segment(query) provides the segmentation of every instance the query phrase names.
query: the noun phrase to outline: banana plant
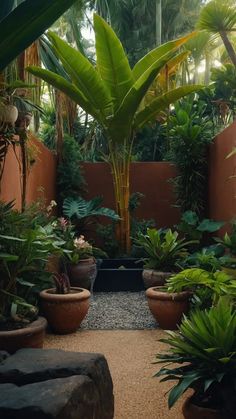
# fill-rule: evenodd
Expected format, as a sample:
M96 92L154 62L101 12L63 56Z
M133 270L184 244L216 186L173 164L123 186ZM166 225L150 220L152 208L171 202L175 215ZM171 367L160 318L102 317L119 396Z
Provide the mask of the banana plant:
M158 113L166 109L172 103L189 93L197 90L202 86L182 86L167 92L155 98L146 105L143 100L148 90L160 71L175 55L179 47L192 37L194 33L162 45L149 52L131 69L128 60L121 43L112 29L102 18L94 14L94 26L96 41L96 64L95 68L81 52L74 49L52 32L47 33L53 48L69 78L45 69L29 66L28 71L32 74L39 77L56 88L62 91L70 97L103 126L108 144L109 154L107 159L110 165L113 178L116 206L116 212L121 219L117 224L117 238L124 253L128 253L130 249L130 222L129 209L130 187L130 165L135 132L140 129L147 123L156 119Z

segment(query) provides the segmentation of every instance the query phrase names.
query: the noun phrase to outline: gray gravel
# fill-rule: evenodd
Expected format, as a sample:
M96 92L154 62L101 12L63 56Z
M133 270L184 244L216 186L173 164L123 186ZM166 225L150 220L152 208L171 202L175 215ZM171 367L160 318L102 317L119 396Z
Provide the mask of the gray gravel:
M157 324L150 313L144 292L101 292L99 293L94 293L91 298L90 307L88 314L81 325L81 329L104 330L119 329L132 330L153 329L157 328Z

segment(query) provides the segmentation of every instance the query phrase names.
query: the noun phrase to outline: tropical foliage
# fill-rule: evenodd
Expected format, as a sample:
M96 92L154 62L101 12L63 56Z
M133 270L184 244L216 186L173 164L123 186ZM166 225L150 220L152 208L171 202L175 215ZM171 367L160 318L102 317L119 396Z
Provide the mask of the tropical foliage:
M76 1L74 0L52 0L49 2L46 0L26 0L22 2L15 9L9 13L9 8L11 8L13 2L9 2L8 0L3 0L1 6L1 11L8 13L1 22L0 31L0 72L14 59L31 44L66 10Z
M168 404L171 408L187 389L193 388L195 392L192 401L198 405L213 408L219 408L223 415L222 417L233 418L235 414L236 362L236 313L234 309L227 300L222 299L217 306L208 310L192 312L189 318L185 318L179 328L178 333L174 332L167 332L170 337L160 340L170 347L169 352L157 354L157 363L163 363L167 364L156 374L156 377L162 377L160 381L177 380L169 393ZM169 366L174 363L173 367Z
M157 114L168 107L170 103L189 93L197 90L200 86L185 86L176 88L154 99L144 107L142 101L149 88L161 69L175 54L178 48L193 35L162 45L149 53L144 57L131 69L121 43L109 25L97 15L94 15L94 24L96 39L96 50L97 58L96 69L82 53L74 49L52 32L48 35L55 53L60 60L68 77L64 77L48 70L32 67L28 69L32 74L40 77L65 93L86 111L99 121L105 131L109 149L108 161L111 165L116 199L116 211L120 217L120 221L117 227L117 235L122 249L127 252L130 250L130 234L129 201L130 193L129 170L132 153L132 149L135 132L151 120L155 119Z
M145 268L159 270L175 270L177 266L177 262L184 258L188 255L187 246L193 243L192 241L188 242L183 238L178 238L178 234L176 231L172 232L170 228L167 231L159 230L152 228L148 228L146 234L140 232L135 240L134 238L134 244L142 249L147 256L148 257L143 258Z
M207 169L208 165L207 156L207 146L213 139L211 118L206 113L206 105L204 101L196 100L193 95L176 103L173 114L169 116L169 125L170 147L169 158L177 165L179 173L174 182L177 199L177 204L180 208L182 213L190 210L196 212L201 218L204 214L206 209L205 206L207 194Z

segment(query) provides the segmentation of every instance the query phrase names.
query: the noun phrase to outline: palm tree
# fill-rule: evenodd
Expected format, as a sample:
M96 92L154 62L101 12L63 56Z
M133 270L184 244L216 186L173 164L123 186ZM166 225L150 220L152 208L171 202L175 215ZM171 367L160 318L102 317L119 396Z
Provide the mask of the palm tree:
M230 42L229 33L236 30L236 4L235 0L229 0L225 3L220 0L212 0L202 8L199 19L198 24L198 28L214 34L219 34L224 44L228 54L231 60L236 68L236 52L231 41Z
M157 97L146 105L144 101L145 95L161 69L175 56L177 49L193 36L192 34L178 40L172 41L156 48L143 57L131 70L128 60L121 43L112 29L100 16L94 14L94 26L96 38L96 51L97 59L95 68L91 63L82 53L74 49L52 32L48 35L57 56L60 60L65 72L65 77L42 68L30 67L29 72L39 77L68 95L88 113L101 124L105 132L109 151L108 160L111 166L116 202L116 212L121 216L117 228L117 237L123 252L128 253L130 248L130 222L129 211L130 183L129 179L133 145L135 133L147 123L156 119L158 113L180 98L189 93L197 90L200 86L184 86L169 91Z

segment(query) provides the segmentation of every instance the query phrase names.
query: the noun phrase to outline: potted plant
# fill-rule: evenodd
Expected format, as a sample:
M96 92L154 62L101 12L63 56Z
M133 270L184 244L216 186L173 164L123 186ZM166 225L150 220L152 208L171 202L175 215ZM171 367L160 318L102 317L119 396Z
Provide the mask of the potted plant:
M175 380L177 382L170 390L168 401L169 408L171 408L183 393L191 387L194 391L193 395L184 402L183 409L183 414L186 419L197 419L201 418L210 419L235 419L236 403L236 314L234 307L229 303L228 299L222 298L216 306L204 311L200 310L191 313L190 318L185 317L180 326L178 333L172 332L168 332L169 336L161 341L169 345L170 349L168 353L158 353L156 363L166 363L155 376L162 377L161 381ZM173 367L169 366L173 363Z
M221 296L229 295L235 298L236 292L233 278L221 271L209 271L198 268L190 268L182 271L174 275L167 279L165 287L154 287L150 288L146 291L149 307L153 315L159 324L161 328L171 330L176 329L182 318L183 314L187 314L190 308L198 308L202 309L207 308L217 304Z
M64 273L56 273L53 277L55 284L55 288L52 288L41 291L40 295L41 301L42 309L53 331L60 334L66 334L75 332L77 330L88 311L89 305L90 292L86 289L75 287L70 287L70 282L68 276Z
M45 282L49 283L49 276L44 270L47 258L49 254L60 250L58 239L56 242L54 237L47 234L46 230L42 227L38 226L35 217L27 213L21 213L13 209L13 203L2 204L0 206L0 280L0 348L12 352L22 347L42 347L45 328L47 323L45 319L38 317L37 299L36 292L41 287L45 286Z
M145 256L142 260L144 261L143 280L146 288L164 285L167 278L171 276L173 272L177 270L179 261L188 255L187 248L185 247L197 241L186 241L184 238L180 239L177 232L170 229L166 230L152 228L148 228L146 234L140 233L134 241L135 245L143 249Z
M93 284L95 280L97 273L96 259L93 255L93 247L85 239L83 235L78 236L80 237L75 237L72 241L71 246L67 249L71 251L66 253L67 263L67 270L70 280L71 285L81 287L89 290L93 288Z

